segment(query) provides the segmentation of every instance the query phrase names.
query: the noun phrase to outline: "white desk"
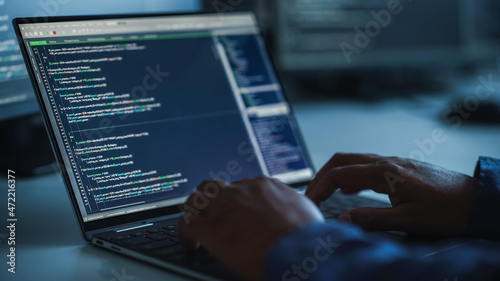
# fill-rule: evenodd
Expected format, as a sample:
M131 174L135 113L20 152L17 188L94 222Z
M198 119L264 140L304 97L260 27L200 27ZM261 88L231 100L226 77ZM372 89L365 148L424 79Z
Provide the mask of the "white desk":
M297 105L295 108L300 126L314 163L318 169L336 152L367 152L408 157L417 147L414 141L430 137L433 129L442 128L448 137L446 142L437 145L435 151L424 160L472 175L478 155L485 155L500 158L500 126L478 127L463 126L458 129L453 129L438 119L445 106L444 99L440 98L422 98L418 100L394 100L373 104L361 104L353 102L323 101ZM32 179L17 180L17 206L18 226L17 231L17 271L16 275L7 273L5 251L6 243L4 226L6 211L3 206L0 214L3 228L0 228L2 253L0 271L1 280L84 280L126 281L137 280L187 280L176 275L157 268L86 244L81 236L64 187L59 175L55 174Z

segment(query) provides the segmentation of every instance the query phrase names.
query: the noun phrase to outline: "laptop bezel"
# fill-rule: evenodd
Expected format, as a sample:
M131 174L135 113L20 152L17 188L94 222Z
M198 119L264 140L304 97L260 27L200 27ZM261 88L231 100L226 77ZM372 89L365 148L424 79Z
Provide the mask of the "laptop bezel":
M84 222L83 217L78 207L76 195L73 191L70 179L70 173L73 171L68 171L65 166L63 156L58 147L56 133L51 122L43 101L42 93L38 86L36 78L36 74L29 60L29 55L22 36L19 24L50 23L69 21L74 21L139 18L158 17L209 15L221 15L211 12L189 12L187 13L162 13L140 14L105 15L87 16L38 17L20 18L16 18L12 20L17 39L25 62L30 80L39 106L55 157L60 167L63 180L85 239L90 242L92 238L90 233L95 233L96 230L105 229L118 226L176 214L180 214L182 204L146 211L88 222ZM294 110L283 88L282 90L283 96L290 108L289 116L291 124L295 132L306 161L310 168L315 171L299 127L296 121ZM259 34L264 41L265 50L272 68L280 85L283 85L275 60L272 56L264 33L262 27L257 19L255 12L251 11L238 11L236 12L228 12L228 14L249 14L254 17L259 28ZM289 186L296 188L305 187L311 180L307 180L289 184Z

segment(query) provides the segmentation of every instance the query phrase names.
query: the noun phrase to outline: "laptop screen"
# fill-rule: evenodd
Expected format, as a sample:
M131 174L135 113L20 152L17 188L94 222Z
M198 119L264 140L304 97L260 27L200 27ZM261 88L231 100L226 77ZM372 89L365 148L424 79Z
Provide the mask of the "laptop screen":
M265 49L256 20L251 12L219 15L182 15L155 17L60 21L56 22L18 24L41 96L43 106L48 115L81 215L86 222L181 204L204 179L218 179L230 182L244 178L265 175L277 178L287 183L303 182L312 179L313 171L301 145L293 118Z

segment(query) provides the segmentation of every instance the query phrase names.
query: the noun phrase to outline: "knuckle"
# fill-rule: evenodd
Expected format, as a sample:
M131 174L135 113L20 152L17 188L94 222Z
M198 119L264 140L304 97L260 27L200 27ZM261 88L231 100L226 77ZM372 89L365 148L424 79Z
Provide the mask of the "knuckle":
M226 184L226 183L221 181L215 180L205 180L199 184L197 188L197 191L204 193L217 193L221 191Z
M332 157L330 161L331 162L333 163L331 164L336 164L340 163L342 159L344 159L347 155L347 153L342 153L338 152L340 153L335 153Z
M251 178L245 178L232 182L232 185L238 185L247 183L251 181L252 180L254 179Z
M268 183L272 181L272 179L266 176L260 176L251 181L251 186L254 188L259 188Z
M202 181L198 186L197 189L201 191L202 190L203 190L205 186L214 182L213 180L206 180Z
M231 188L229 189L225 189L220 193L220 197L224 199L221 201L225 201L230 199L228 198L234 198L242 196L244 194L244 190L241 188Z
M418 165L418 162L416 160L406 159L400 164L405 168L411 170L416 170Z
M276 178L269 178L269 181L275 185L278 186L282 186L284 183L278 179Z
M390 159L386 159L378 162L376 163L381 167L382 167L387 170L393 172L398 172L401 168L401 166L397 163L394 161Z
M270 179L266 176L262 175L261 175L255 178L255 179L259 181L266 181Z
M394 157L388 157L387 159L393 162L397 163L401 163L405 161L406 160L400 157L392 156Z
M332 167L334 168L330 168L327 173L327 177L332 177L336 175L338 171L340 171L344 168L340 167ZM353 166L355 166L354 164Z
M185 204L189 204L190 203L194 200L195 194L196 193L191 193L188 197L185 203Z
M272 180L269 178L265 176L259 176L253 180L249 186L249 189L253 191L259 191L259 192L266 189L267 184L271 182Z

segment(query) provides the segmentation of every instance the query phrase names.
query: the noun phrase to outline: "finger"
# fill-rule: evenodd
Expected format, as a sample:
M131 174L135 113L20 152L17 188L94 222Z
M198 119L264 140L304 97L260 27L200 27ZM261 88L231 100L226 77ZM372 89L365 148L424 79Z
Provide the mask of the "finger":
M253 184L257 178L245 178L233 182L230 184L234 187L238 187L239 188ZM263 175L262 177L258 177L260 178L264 178Z
M219 195L222 189L229 187L227 183L223 181L213 180L206 180L201 183L197 188L194 193L189 196L185 203L185 206L189 206L199 211L202 215L208 211L207 209L209 206L211 201L215 200Z
M307 193L312 191L321 180L332 168L352 165L359 164L365 164L374 163L382 160L384 157L378 155L372 154L363 154L341 153L337 153L324 165L316 175L309 185L306 191L306 196L309 194Z
M403 216L401 212L400 208L373 208L368 207L364 208L360 208L349 211L341 214L338 218L339 221L350 222L355 224L367 231L380 231L399 230L403 230Z
M201 233L205 233L202 228L206 228L206 214L210 205L210 201L216 198L222 189L228 186L226 182L215 180L206 180L201 183L194 192L189 196L184 205L184 213L179 219L179 241L187 248L192 250L197 249L200 245L200 239L203 237L197 236Z
M351 190L345 189L340 189L340 191L342 194L349 195L354 195L359 193L359 191L353 190L355 191Z
M200 237L198 235L203 232L203 230L206 226L206 222L204 217L202 217L197 214L197 210L190 209L189 205L183 214L178 221L178 237L180 241L186 248L191 250L195 250L200 247Z
M184 209L190 209L192 214L196 213L196 215L204 215L209 204L209 201L205 194L204 195L202 191L197 190L194 192L189 196L184 204Z
M229 185L227 182L219 180L205 180L199 184L197 188L197 190L205 193L215 193L213 192L224 188L229 187Z
M231 186L240 188L253 186L256 185L261 185L265 183L272 183L274 187L280 186L285 186L285 184L281 181L275 178L273 178L265 176L258 176L260 177L252 178L246 178L241 180L235 181L231 184Z
M399 174L401 169L398 165L391 162L378 162L370 164L360 164L334 168L329 171L314 188L311 188L307 194L310 199L317 204L329 198L337 188L341 188L346 193L355 193L367 189L371 189L377 192L382 193L389 194L390 190L389 183L386 176L388 172L392 174Z

